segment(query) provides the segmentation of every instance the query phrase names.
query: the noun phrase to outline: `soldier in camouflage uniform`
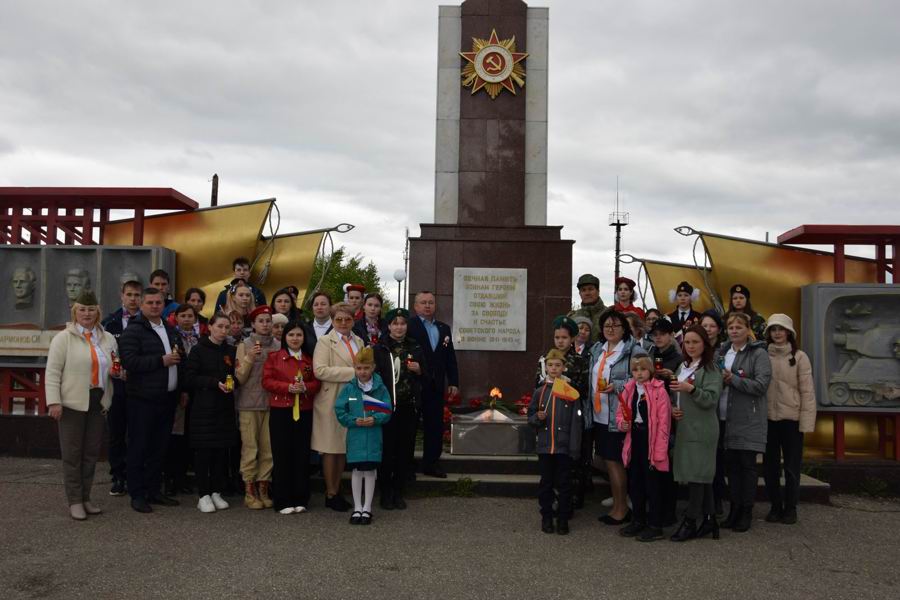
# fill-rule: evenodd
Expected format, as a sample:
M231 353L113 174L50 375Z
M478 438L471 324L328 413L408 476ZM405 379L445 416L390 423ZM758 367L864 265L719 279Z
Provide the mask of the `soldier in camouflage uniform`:
M381 492L380 506L386 510L406 508L403 492L413 460L417 425L421 408L421 391L424 377L427 372L424 352L415 339L406 335L409 311L399 308L388 312L385 318L388 328L388 335L384 335L373 348L375 353L376 371L381 377L390 394L394 406L391 418L383 427L383 457L379 472ZM399 379L394 383L395 357L399 362Z
M600 318L606 308L599 295L599 287L600 283L598 278L591 274L584 274L578 280L576 287L578 288L581 299L581 307L569 313L568 317L584 316L591 320L592 324L590 343L592 344L598 341L601 333L599 325Z
M571 385L577 389L581 398L585 398L589 394L590 354L580 355L575 351L574 340L578 332L578 325L574 320L561 314L553 320L554 341L554 347L565 353L565 366L564 375L569 381ZM573 506L578 509L583 506L585 493L589 485L591 475L590 468L592 460L592 449L590 436L583 436L581 457L573 464L572 474L573 478ZM536 374L536 389L543 383L545 376L542 359Z

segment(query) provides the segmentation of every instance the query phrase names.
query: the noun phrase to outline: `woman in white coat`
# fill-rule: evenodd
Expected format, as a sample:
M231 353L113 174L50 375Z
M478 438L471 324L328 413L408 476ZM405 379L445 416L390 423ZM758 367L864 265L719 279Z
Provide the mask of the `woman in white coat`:
M76 520L85 520L88 514L99 514L102 510L91 502L91 491L96 465L101 447L105 425L105 415L111 403L113 388L111 380L117 346L115 338L100 326L101 312L95 295L91 292L83 292L75 301L71 310L72 320L51 342L46 369L45 389L49 415L58 422L64 484L71 517Z
M325 506L341 512L349 511L350 505L340 493L340 483L346 460L346 429L338 423L334 410L335 401L343 386L354 377L354 357L364 346L364 341L352 332L354 321L353 309L347 303L336 303L331 308L333 330L318 338L313 356L314 372L322 385L314 401L313 427L311 447L322 455L322 464L326 490Z

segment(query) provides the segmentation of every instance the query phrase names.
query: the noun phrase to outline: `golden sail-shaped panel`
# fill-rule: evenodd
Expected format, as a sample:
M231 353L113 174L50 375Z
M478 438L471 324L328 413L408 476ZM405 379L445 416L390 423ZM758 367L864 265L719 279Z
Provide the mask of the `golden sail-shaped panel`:
M194 211L157 215L145 217L143 245L165 247L176 251L176 275L175 296L190 287L201 287L207 294L207 302L204 313L211 314L218 294L233 277L231 263L235 257L244 256L253 261L267 217L275 200L268 199L251 202L199 209ZM109 223L104 229L104 245L132 245L132 219Z
M322 231L317 232L288 234L276 236L273 245L269 246L270 239L260 240L258 244L257 253L260 257L254 269L253 278L256 281L260 272L269 263L266 279L260 286L270 300L275 292L290 285L296 286L299 291L299 302L304 298L310 283L316 257L324 235Z
M698 231L712 265L714 289L721 299L726 310L729 304L728 294L731 286L740 283L750 289L753 309L765 317L773 313L784 313L790 316L799 330L801 326L801 287L813 283L833 283L834 259L831 253L736 238ZM846 257L846 283L876 282L876 266L874 260Z
M675 310L674 303L669 300L669 291L675 289L683 281L690 283L695 289L700 290L699 299L692 304L695 311L702 312L715 307L708 293L700 270L695 266L644 259L636 259L642 263L648 277L653 293L657 308L665 314ZM708 278L712 276L710 269L703 269Z

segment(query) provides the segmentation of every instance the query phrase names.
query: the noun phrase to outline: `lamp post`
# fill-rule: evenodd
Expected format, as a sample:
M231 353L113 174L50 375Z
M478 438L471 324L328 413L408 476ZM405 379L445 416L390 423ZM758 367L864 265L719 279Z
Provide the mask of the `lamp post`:
M402 295L402 290L401 286L402 282L406 279L406 271L402 269L399 269L394 272L394 278L398 284L398 291L397 308L403 308Z

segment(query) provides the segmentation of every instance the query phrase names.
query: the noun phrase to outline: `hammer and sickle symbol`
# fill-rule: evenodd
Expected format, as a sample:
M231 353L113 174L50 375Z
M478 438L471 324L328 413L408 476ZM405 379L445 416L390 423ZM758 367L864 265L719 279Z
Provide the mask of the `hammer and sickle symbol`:
M496 73L501 71L503 66L496 55L492 55L485 59L486 70L492 73Z

